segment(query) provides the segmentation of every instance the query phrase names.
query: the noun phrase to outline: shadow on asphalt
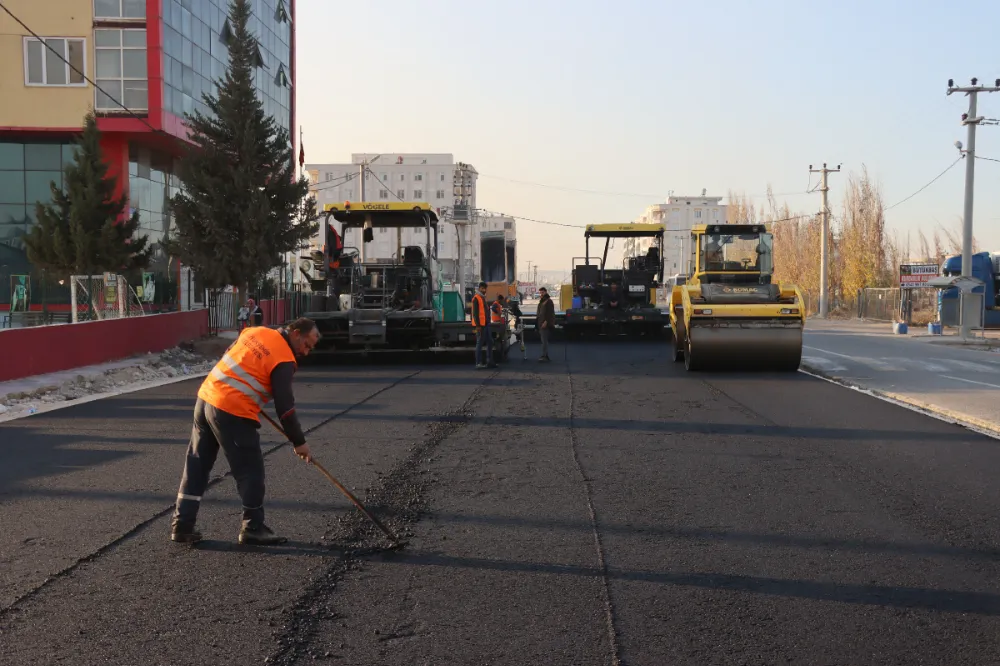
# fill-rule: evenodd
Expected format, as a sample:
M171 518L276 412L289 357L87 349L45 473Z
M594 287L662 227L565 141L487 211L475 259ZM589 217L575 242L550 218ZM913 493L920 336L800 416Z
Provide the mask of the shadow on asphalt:
M945 557L993 562L1000 559L1000 548L970 548L929 543L906 543L842 538L838 536L777 534L689 527L636 526L628 524L601 522L601 533L626 537L639 535L664 539L711 541L730 544L821 550L825 553L845 552L926 557ZM593 528L589 521L572 521L542 518L515 518L499 515L473 515L433 512L432 519L436 522L522 529L542 529L590 534ZM174 495L145 492L26 488L1 492L0 497L20 496L91 501L160 503L166 508L174 503ZM332 516L349 514L357 510L342 498L333 495L329 501L290 501L281 499L279 487L265 501L266 508L293 511L324 512ZM206 507L223 507L236 511L242 506L233 488L212 489L204 501ZM368 508L382 519L393 513L376 504L368 504ZM280 531L281 525L276 523L275 528ZM334 543L326 548L336 548Z
M621 570L609 568L606 575L613 581L650 583L680 587L690 587L731 592L741 592L882 607L891 607L993 616L1000 615L1000 595L995 594L952 590L823 582L714 573L681 573ZM402 551L385 557L385 561L397 564L510 572L558 574L600 578L604 574L599 568L543 563L522 562Z
M172 544L178 547L187 547L199 550L219 552L235 552L239 553L292 556L331 557L339 557L344 553L344 549L334 544L327 545L289 540L283 544L271 546L262 546L240 545L235 538L231 541L206 539L196 544L186 546L182 544Z

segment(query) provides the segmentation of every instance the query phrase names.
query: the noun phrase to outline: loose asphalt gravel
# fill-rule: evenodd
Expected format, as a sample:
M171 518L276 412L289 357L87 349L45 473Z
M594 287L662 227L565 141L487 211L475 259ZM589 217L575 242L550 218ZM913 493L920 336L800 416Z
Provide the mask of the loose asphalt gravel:
M291 540L276 548L238 547L239 501L223 457L199 517L206 541L192 548L169 542L168 532L198 381L184 382L0 424L0 664L307 664L1000 664L998 441L805 375L689 374L668 359L664 344L590 343L554 346L550 365L515 358L494 372L453 365L304 367L296 380L299 404L315 456L408 543L397 551L318 471L300 462L265 423L268 523Z

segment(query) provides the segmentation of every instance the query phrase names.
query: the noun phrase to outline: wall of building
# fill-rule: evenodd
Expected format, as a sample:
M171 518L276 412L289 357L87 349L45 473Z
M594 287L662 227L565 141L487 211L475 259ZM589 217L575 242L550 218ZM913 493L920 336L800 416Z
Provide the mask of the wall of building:
M161 351L177 346L180 342L197 339L206 335L208 330L208 309L192 311L62 325L44 326L9 330L2 333L5 347L18 350L16 354L7 354L0 368L0 381L7 381L24 377L60 371L127 358L133 355Z
M93 101L93 89L68 67L40 44L32 48L31 67L26 66L25 38L33 39L28 32L5 12L0 11L0 100L0 132L12 128L72 129L81 127L83 118ZM73 38L77 40L67 57L88 76L93 76L92 0L14 0L7 4L14 13L35 32L45 38ZM44 73L35 67L40 57L45 59ZM48 85L51 80L64 81L64 85ZM32 76L31 85L26 78L29 68ZM57 43L58 48L65 48L65 43Z
M725 223L727 207L721 203L722 197L694 197L670 196L665 207L663 221L668 230L664 242L665 274L668 276L676 274L688 274L691 268L691 246L690 229L697 224Z

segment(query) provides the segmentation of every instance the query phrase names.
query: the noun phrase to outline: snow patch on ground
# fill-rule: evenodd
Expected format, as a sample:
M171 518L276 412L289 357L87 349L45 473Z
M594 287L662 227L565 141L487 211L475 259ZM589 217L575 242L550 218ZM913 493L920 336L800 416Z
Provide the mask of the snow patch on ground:
M118 394L140 389L152 384L188 376L194 377L206 374L218 360L179 348L174 348L163 352L137 358L132 365L107 369L101 372L77 375L56 385L45 386L30 391L8 393L0 396L0 417L4 420L34 413L55 404L103 394Z

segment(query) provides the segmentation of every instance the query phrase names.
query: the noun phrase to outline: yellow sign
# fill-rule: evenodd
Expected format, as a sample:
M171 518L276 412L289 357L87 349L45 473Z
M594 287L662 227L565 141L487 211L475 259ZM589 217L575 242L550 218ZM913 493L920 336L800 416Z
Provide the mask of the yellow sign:
M417 210L424 211L430 211L431 207L428 203L422 202L346 202L342 203L335 203L325 204L323 208L324 212L333 210L338 211L411 211Z

